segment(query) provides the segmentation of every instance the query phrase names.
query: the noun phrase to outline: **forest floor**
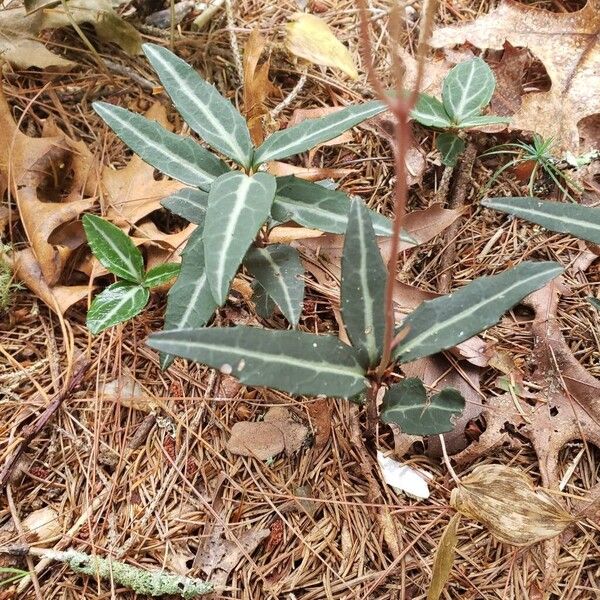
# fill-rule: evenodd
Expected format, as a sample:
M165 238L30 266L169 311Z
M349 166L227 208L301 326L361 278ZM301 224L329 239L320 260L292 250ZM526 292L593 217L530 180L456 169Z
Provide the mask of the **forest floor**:
M45 32L47 47L78 63L69 71L7 68L1 81L6 103L0 109L3 136L15 121L21 133L33 138L64 134L69 159L37 192L44 200L27 229L1 178L0 235L4 243L24 252L39 233L43 243L69 246L68 256L52 287L30 285L13 291L12 303L0 319L0 468L5 468L27 426L58 398L62 404L12 467L0 504L0 546L19 541L110 556L144 568L157 568L224 583L216 598L310 600L332 599L415 600L427 598L436 548L453 511L448 503L455 484L444 465L438 443L397 434L381 424L376 444L382 453L431 473L429 498L417 501L385 484L376 461L363 445L364 409L347 401L298 397L242 386L225 374L179 359L166 371L159 370L157 354L143 343L150 333L161 329L167 295L157 292L141 315L94 338L85 327L86 304L92 296L88 258L76 220L81 211L118 212L141 238L147 259L159 262L170 256L189 232L181 220L168 217L158 203L172 186L135 159L93 111L90 103L99 99L143 113L159 102L176 132L184 128L145 60L98 40L91 26L81 27L108 66L103 69L72 27ZM584 402L591 389L576 392L559 378L579 381L582 367L593 382L600 376L600 314L585 298L597 295L600 272L595 247L480 207L480 196L528 196L524 175L508 169L485 191L492 174L509 158L480 156L496 144L531 138L531 130L471 133L466 157L453 169L442 166L432 131L414 124L409 203L412 227L423 243L402 252L397 303L403 314L425 299L532 258L556 260L567 268L560 288L544 289L531 303L516 307L498 324L458 350L409 366L405 374L422 376L432 389L442 381L459 388L467 398L468 412L447 441L459 479L484 464L510 464L549 488L572 513L581 509L583 499L598 499L600 454L584 433L600 426L592 415L575 436L569 407ZM443 599L588 599L600 597L600 521L588 512L585 519L552 541L521 548L500 543L482 523L462 518L455 558ZM291 159L298 172L336 180L345 192L358 195L371 207L390 217L394 178L389 119L384 115L353 130L343 141ZM174 31L140 28L144 40L170 46L239 106L244 100L224 10L220 10L199 33L190 26L198 11L187 14ZM252 29L265 37L272 89L265 102L269 111L290 94L304 70L283 48L285 24L302 3L243 0L233 5L234 30L242 50ZM131 591L76 574L63 564L0 557L0 565L31 570L34 574L0 590L0 597L26 599L135 598ZM497 73L499 92L516 89L506 78L512 67L521 94L551 89L553 71L529 51L507 60L507 51L460 44L435 50L428 68L430 90L439 91L442 75L454 63L480 53ZM285 407L310 432L298 450L264 461L231 453L227 446L235 422L261 420L270 407ZM329 237L295 240L307 261L307 295L299 328L314 332L338 331L339 285L328 262ZM303 88L278 115L265 121L269 131L284 127L297 109L339 106L373 97L362 69L354 82L338 71L310 65ZM309 0L307 9L328 22L359 64L356 5L346 0ZM256 316L242 277L227 306L217 313L217 324L248 323L287 327L281 315L266 322ZM473 21L497 7L495 0L448 1L441 2L435 28ZM386 85L389 38L384 26L387 3L372 1L376 62ZM540 398L540 347L551 357L545 367L565 389L560 407ZM592 165L573 173L582 190L574 199L589 206L600 203L600 183ZM414 52L419 3L412 4L398 44L409 56ZM552 16L580 9L584 3L554 1L534 3ZM139 12L125 15L135 25L163 2L132 2ZM560 198L560 191L542 176L535 184L541 198ZM84 170L95 181L76 197L76 183ZM68 201L80 203L70 217L55 217ZM65 311L48 309L48 297L64 300ZM547 341L543 320L557 324ZM27 517L43 509L38 526ZM53 523L43 524L44 514L57 515ZM526 426L515 425L524 413Z

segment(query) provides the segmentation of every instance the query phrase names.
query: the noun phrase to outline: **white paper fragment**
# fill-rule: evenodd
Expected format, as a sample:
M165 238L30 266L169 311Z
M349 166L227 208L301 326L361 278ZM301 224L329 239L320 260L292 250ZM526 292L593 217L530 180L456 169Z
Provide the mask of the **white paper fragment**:
M430 494L426 478L431 476L429 474L418 471L407 465L385 456L379 450L377 453L377 459L385 482L393 488L397 493L404 493L409 496L418 499L427 499Z

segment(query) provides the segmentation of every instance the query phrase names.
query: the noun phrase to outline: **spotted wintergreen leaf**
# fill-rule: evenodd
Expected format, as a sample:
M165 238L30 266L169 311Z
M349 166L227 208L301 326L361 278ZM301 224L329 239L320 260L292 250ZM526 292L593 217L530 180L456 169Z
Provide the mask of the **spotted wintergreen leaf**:
M180 265L176 263L164 263L148 271L145 276L143 283L144 286L150 289L164 284L177 277L180 271Z
M489 208L510 214L540 225L551 231L570 234L576 237L600 245L600 208L549 201L542 201L532 197L508 197L502 198L486 199L482 201L483 205Z
M208 192L202 190L191 188L183 188L165 198L161 201L161 205L173 213L184 218L192 223L198 224L201 228L204 223L208 202Z
M121 278L131 282L140 283L143 279L143 258L141 253L126 234L110 222L95 215L85 214L82 220L88 243L94 255L107 270Z
M171 330L197 328L206 325L214 313L217 306L212 295L205 271L204 248L201 229L197 228L190 237L182 254L181 272L177 280L168 293L164 329ZM172 362L175 356L168 354L161 354L161 368L166 369Z
M490 102L495 88L495 78L489 66L478 56L470 60L460 63L450 70L443 83L442 96L444 108L455 124L459 124L468 117L476 116Z
M263 287L255 280L252 284L253 294L252 299L255 305L256 312L262 319L269 319L272 317L276 307L275 303Z
M177 109L191 128L203 139L214 148L246 168L252 164L253 147L246 122L230 101L223 97L214 86L204 81L190 65L165 48L154 44L143 44L143 50Z
M226 164L193 140L170 132L158 123L123 108L102 102L94 102L93 107L98 114L111 128L120 139L146 162L167 175L186 184L201 187L207 189L215 178L229 170Z
M408 378L389 388L384 395L382 408L380 414L383 422L397 425L403 433L414 435L431 435L444 433L452 430L454 426L453 420L464 410L465 400L459 392L452 388L446 388L428 399L425 387L419 378Z
M293 221L303 226L313 228L332 233L344 233L347 227L350 204L350 198L342 192L327 188L321 185L300 179L293 176L277 177L277 192L271 211L273 218L280 222ZM392 234L393 223L385 217L374 211L368 210L370 215L376 235L388 236ZM415 243L412 238L403 232L402 239L410 243Z
M488 125L505 124L510 122L510 118L492 115L486 115L480 116L474 115L476 116L467 117L458 124L458 127L462 129L467 128L476 127L480 127Z
M559 264L552 262L531 262L527 261L498 275L482 277L449 294L423 303L403 321L402 327L408 327L408 332L406 336L395 349L394 358L402 362L407 362L448 349L486 329L497 323L503 313L519 302L527 295L540 288L564 270Z
M259 173L251 177L237 171L221 175L212 185L209 193L207 210L204 228L204 240L206 273L214 298L220 306L226 300L230 284L259 229L268 218L275 193L276 183L274 177L266 173Z
M411 117L418 122L425 126L441 128L442 129L451 127L452 123L442 103L437 98L423 93L419 95L419 98L415 107L411 113Z
M361 201L353 199L350 210L348 224L343 248L341 290L341 309L346 330L363 366L374 366L379 359L382 349L385 324L384 309L384 298L386 282L386 270L377 243L368 211Z
M293 326L297 325L299 320L304 296L304 283L302 276L304 272L298 252L295 248L281 244L274 244L263 248L251 247L244 260L244 265L278 306L283 314Z
M447 132L439 134L436 138L436 146L440 151L443 165L452 167L456 165L459 155L464 151L465 143L461 138L453 133Z
M235 376L244 384L269 387L293 394L320 395L345 398L357 394L368 385L353 349L332 336L311 334L294 330L286 331L275 331L243 326L230 328L206 328L159 332L150 336L148 344L155 349L203 363Z
M380 101L372 101L357 105L349 106L329 115L316 119L308 119L296 125L274 133L255 151L254 164L258 165L268 161L279 160L303 152L332 139L364 121L386 110L386 105Z
M120 281L111 285L95 297L87 314L86 324L91 333L95 335L114 325L125 321L139 314L146 305L149 298L149 290L143 286L124 281Z

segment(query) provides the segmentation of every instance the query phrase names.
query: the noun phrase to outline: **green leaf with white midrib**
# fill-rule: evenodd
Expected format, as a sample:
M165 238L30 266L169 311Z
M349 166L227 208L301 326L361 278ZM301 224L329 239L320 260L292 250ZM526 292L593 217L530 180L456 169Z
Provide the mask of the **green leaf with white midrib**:
M189 221L202 227L205 219L208 202L208 192L193 188L185 188L175 192L162 200L160 202L163 207L168 209L172 213L182 217Z
M304 272L298 252L295 248L281 244L275 244L263 248L251 247L244 260L244 265L278 306L283 314L294 327L299 321L304 295L304 283L302 276Z
M213 296L220 306L226 300L230 284L238 269L250 245L269 215L276 188L275 178L267 173L258 173L250 177L238 171L228 173L215 180L209 192L208 205L204 228L204 240L206 272Z
M467 117L457 125L459 129L460 128L480 127L488 125L505 124L510 123L510 118L492 115L485 115L483 116L473 116Z
M542 226L554 232L570 234L576 237L600 245L600 208L548 201L542 201L532 197L508 197L504 198L485 199L481 202L483 206L519 217Z
M451 431L454 427L453 420L464 410L465 402L463 397L456 389L446 388L439 393L434 395L428 400L425 388L421 380L417 378L408 378L389 388L384 395L380 415L383 422L397 425L403 433L411 435L434 435Z
M272 217L280 222L293 221L304 226L331 233L344 233L347 227L350 204L350 198L342 192L326 188L320 185L291 176L277 177L277 193L271 211ZM383 236L391 236L393 229L393 222L380 214L369 209L369 213L376 235ZM402 232L401 239L407 243L416 243L406 232Z
M308 150L320 144L328 141L366 120L386 110L387 106L382 101L372 101L359 105L349 106L329 115L316 119L309 119L287 129L273 133L255 152L254 165L256 166L268 161L279 160Z
M449 132L445 132L439 134L436 138L436 146L441 154L442 164L452 167L456 165L458 158L465 148L465 142L458 136Z
M379 359L382 349L385 325L384 306L385 302L386 270L376 240L371 221L366 208L360 201L354 200L351 205L347 230L345 237L342 260L341 299L341 310L346 330L363 366L374 366Z
M480 278L452 293L423 303L403 321L401 327L408 327L408 333L394 351L394 358L403 363L434 354L452 347L460 343L497 323L504 312L519 302L527 295L540 288L563 271L561 266L553 262L525 262L498 275Z
M415 107L411 112L411 117L424 126L433 127L444 129L452 126L452 122L445 109L442 103L436 98L427 94L421 93L419 97L418 101Z
M177 277L180 271L180 265L176 263L165 263L155 267L147 272L144 278L143 285L149 289L160 286L167 283L176 277Z
M143 286L124 281L120 281L111 285L95 297L87 314L86 324L91 333L95 335L108 328L136 316L147 304L149 297L149 290Z
M205 272L204 248L201 228L197 228L190 237L182 254L182 260L180 276L168 293L164 329L173 330L203 327L207 324L217 308ZM161 368L166 369L172 362L175 356L168 354L161 354Z
M468 117L478 114L490 101L495 88L495 78L490 68L481 58L477 57L467 61L460 63L450 70L443 83L442 96L444 108L456 125Z
M85 214L82 220L88 243L94 255L107 270L121 278L131 282L140 283L143 279L144 268L142 255L127 235L117 227L108 221L95 215Z
M275 331L243 326L229 328L207 328L160 332L149 337L148 345L158 350L200 362L235 376L246 385L270 387L293 394L320 395L345 398L358 393L367 387L367 382L353 350L332 336L311 334L297 331Z
M122 141L146 162L168 176L189 185L207 188L214 179L229 170L226 164L193 140L170 132L158 123L128 110L102 102L95 102L92 106L97 113L111 128Z
M246 168L250 167L252 161L253 147L247 125L244 119L234 106L217 91L215 87L203 80L190 65L165 48L154 44L143 44L143 50L177 109L189 126L203 139L214 148Z
M255 305L257 315L264 319L269 319L272 317L276 307L275 303L263 287L256 280L252 282L253 293L252 298Z

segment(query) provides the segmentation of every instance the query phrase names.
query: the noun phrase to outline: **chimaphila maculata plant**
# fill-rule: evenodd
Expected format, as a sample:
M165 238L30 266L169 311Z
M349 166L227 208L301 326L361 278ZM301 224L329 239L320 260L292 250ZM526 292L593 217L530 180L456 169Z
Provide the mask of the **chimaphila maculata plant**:
M428 400L422 383L410 379L390 386L394 366L448 349L496 323L505 311L563 270L554 262L526 262L499 275L481 278L448 295L422 304L399 325L394 325L393 292L403 211L397 208L406 201L405 156L409 131L408 116L418 94L391 99L380 93L381 101L371 102L273 134L258 148L252 147L245 123L237 111L180 59L162 48L147 45L144 49L175 104L190 126L213 146L238 163L245 171L229 171L225 164L189 139L176 136L135 114L104 104L96 105L96 109L123 140L150 164L194 187L170 197L164 205L199 224L185 248L180 276L169 294L165 331L151 335L148 344L163 353L163 365L176 355L201 362L235 376L248 385L271 387L293 394L349 398L367 391L368 423L373 424L378 389L386 387L381 418L411 433L433 434L452 429L450 417L461 411L464 402L456 390L445 390ZM225 328L205 327L216 307L225 301L229 286L241 262L257 278L260 305L268 294L293 324L298 322L301 299L282 267L294 251L286 246L267 245L265 238L272 223L290 220L322 230L346 233L342 264L341 299L342 314L351 346L330 335L312 334L296 330L280 331L244 326ZM319 186L291 178L275 178L256 170L264 161L285 158L332 137L388 107L397 115L394 151L399 185L396 190L394 227L360 203ZM376 234L391 234L392 256L386 270L376 242ZM465 99L457 98L464 105L475 90L463 85Z
M458 159L465 148L464 131L470 128L509 122L507 118L481 114L491 101L496 83L493 73L487 64L478 56L472 59L458 64L449 71L444 80L442 90L442 101L428 94L421 93L411 115L414 120L425 126L441 130L436 137L435 143L441 154L443 165L454 167Z
M104 103L94 103L94 109L122 140L145 161L169 176L189 186L162 201L164 207L198 225L188 241L182 256L181 275L168 295L165 328L169 330L203 326L226 300L232 280L242 265L256 280L254 286L257 303L263 304L266 297L273 301L293 326L298 325L304 294L303 271L298 252L292 247L280 244L268 244L269 231L280 223L292 221L300 225L333 233L344 233L347 224L349 199L344 193L293 177L275 177L259 169L267 162L287 158L327 141L384 110L386 105L378 100L350 106L323 118L305 121L293 127L274 133L259 146L254 148L246 122L233 105L175 54L157 45L145 44L144 51L175 106L193 131L222 155L236 163L240 170L233 170L222 160L190 138L171 133L157 123L125 109ZM377 235L389 236L392 232L392 221L373 211L368 211ZM161 361L163 368L170 364L173 357L164 355ZM123 309L123 319L131 315ZM123 303L126 307L129 301L124 296Z

